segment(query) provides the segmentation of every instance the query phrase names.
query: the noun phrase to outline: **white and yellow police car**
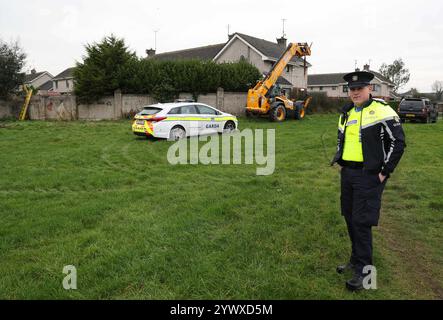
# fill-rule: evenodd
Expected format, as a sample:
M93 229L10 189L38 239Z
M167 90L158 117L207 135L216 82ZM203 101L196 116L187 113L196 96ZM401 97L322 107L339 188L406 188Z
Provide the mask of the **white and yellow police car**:
M143 107L143 110L135 115L132 126L132 132L136 135L176 140L190 136L229 132L236 130L238 126L238 122L236 117L228 113L223 112L203 103L189 102L175 102L173 103L156 104Z

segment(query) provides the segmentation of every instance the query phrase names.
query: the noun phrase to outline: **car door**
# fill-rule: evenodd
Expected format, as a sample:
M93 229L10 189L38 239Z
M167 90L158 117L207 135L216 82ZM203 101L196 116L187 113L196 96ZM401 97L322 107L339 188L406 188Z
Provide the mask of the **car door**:
M183 126L185 129L187 133L187 135L192 136L198 135L200 130L200 123L199 118L200 116L197 109L195 105L191 104L189 105L181 106L180 109L180 115L181 121L180 119L179 124Z
M218 132L223 129L219 127L223 124L218 121L216 121L217 115L218 117L218 112L214 109L206 105L196 105L196 107L199 113L200 118L202 119L200 122L200 133L203 134L210 134Z

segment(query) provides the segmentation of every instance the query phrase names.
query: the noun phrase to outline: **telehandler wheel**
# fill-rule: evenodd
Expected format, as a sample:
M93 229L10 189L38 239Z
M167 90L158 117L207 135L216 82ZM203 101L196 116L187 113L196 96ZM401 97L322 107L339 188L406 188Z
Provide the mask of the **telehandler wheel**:
M296 109L294 113L294 118L297 120L302 120L305 116L305 110L304 106L303 101L297 101L296 104Z
M285 120L286 118L286 110L283 104L279 104L270 111L270 120L276 122L281 122Z

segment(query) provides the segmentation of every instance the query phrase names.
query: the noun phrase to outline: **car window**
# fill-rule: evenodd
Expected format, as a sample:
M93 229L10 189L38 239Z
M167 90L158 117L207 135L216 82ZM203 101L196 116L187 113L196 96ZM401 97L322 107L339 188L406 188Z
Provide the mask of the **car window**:
M180 107L180 114L196 114L197 112L197 111L194 105L186 105L188 106L184 106Z
M140 113L139 111L139 115L153 115L161 111L162 110L161 108L153 107L144 107L144 108Z
M172 108L168 113L169 114L180 114L181 110L180 109L182 108L178 107L174 107L176 108Z
M400 107L401 108L402 108L421 109L423 106L423 102L420 100L405 100L401 102Z
M201 105L197 105L197 109L198 108L200 114L215 115L217 115L218 114L216 110L213 109L206 106Z

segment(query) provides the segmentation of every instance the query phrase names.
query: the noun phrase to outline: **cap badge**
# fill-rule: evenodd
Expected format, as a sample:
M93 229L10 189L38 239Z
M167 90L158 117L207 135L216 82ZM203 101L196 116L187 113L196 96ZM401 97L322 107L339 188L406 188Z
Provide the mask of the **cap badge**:
M357 75L353 75L355 76L352 76L352 81L357 81L358 80L358 76Z

